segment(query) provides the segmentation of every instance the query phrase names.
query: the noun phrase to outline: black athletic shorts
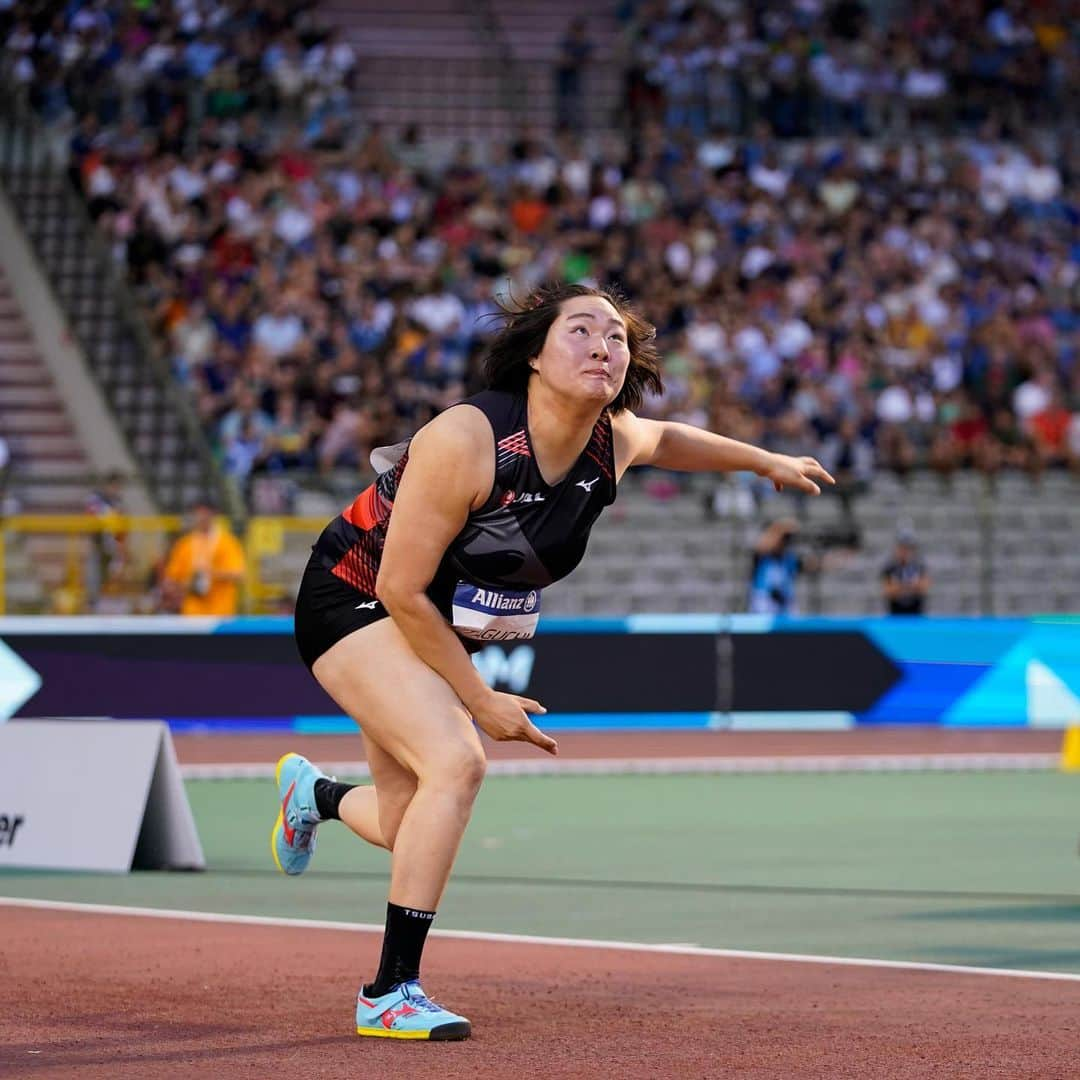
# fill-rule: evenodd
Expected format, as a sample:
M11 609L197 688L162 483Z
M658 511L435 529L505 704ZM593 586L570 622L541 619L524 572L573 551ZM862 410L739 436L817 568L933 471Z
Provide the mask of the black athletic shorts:
M297 647L304 662L310 670L316 660L341 639L356 630L387 617L388 613L378 600L359 591L327 569L318 553L313 551L302 578L296 602L294 622Z

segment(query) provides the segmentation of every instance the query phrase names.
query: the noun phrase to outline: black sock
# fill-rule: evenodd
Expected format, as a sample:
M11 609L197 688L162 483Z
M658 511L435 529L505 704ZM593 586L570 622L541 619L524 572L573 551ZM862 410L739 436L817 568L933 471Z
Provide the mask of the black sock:
M340 820L338 811L339 805L344 795L356 785L350 785L326 778L319 778L314 785L314 793L317 812L321 820Z
M385 934L379 969L374 981L364 987L364 994L369 997L383 996L400 983L418 978L424 944L435 913L402 907L388 902Z

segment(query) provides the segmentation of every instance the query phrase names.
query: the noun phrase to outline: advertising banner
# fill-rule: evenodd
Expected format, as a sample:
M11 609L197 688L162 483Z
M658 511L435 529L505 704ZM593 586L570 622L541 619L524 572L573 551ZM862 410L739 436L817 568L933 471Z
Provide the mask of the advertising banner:
M541 620L535 639L486 644L472 660L490 686L538 699L550 712L544 723L551 728L719 728L848 727L857 724L939 724L955 726L1068 726L1080 723L1080 621L1067 619L806 618L777 620L753 616L691 616ZM166 719L174 730L217 728L317 731L354 730L298 659L289 618L191 619L165 617L107 618L0 618L0 718L56 715Z

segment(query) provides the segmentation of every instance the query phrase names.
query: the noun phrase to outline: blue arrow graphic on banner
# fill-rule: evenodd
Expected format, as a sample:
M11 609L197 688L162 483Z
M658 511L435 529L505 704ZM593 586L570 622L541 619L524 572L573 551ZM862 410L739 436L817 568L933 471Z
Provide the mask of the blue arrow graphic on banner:
M42 682L40 675L15 652L0 639L0 724L9 719L40 689Z

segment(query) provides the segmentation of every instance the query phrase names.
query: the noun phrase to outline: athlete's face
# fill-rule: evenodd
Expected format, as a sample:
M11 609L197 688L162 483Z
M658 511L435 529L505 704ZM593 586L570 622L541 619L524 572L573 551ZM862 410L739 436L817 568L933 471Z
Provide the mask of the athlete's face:
M630 361L626 324L616 309L604 298L586 296L563 301L559 314L549 329L543 349L530 363L541 381L555 391L575 397L608 404L615 399L622 388Z

